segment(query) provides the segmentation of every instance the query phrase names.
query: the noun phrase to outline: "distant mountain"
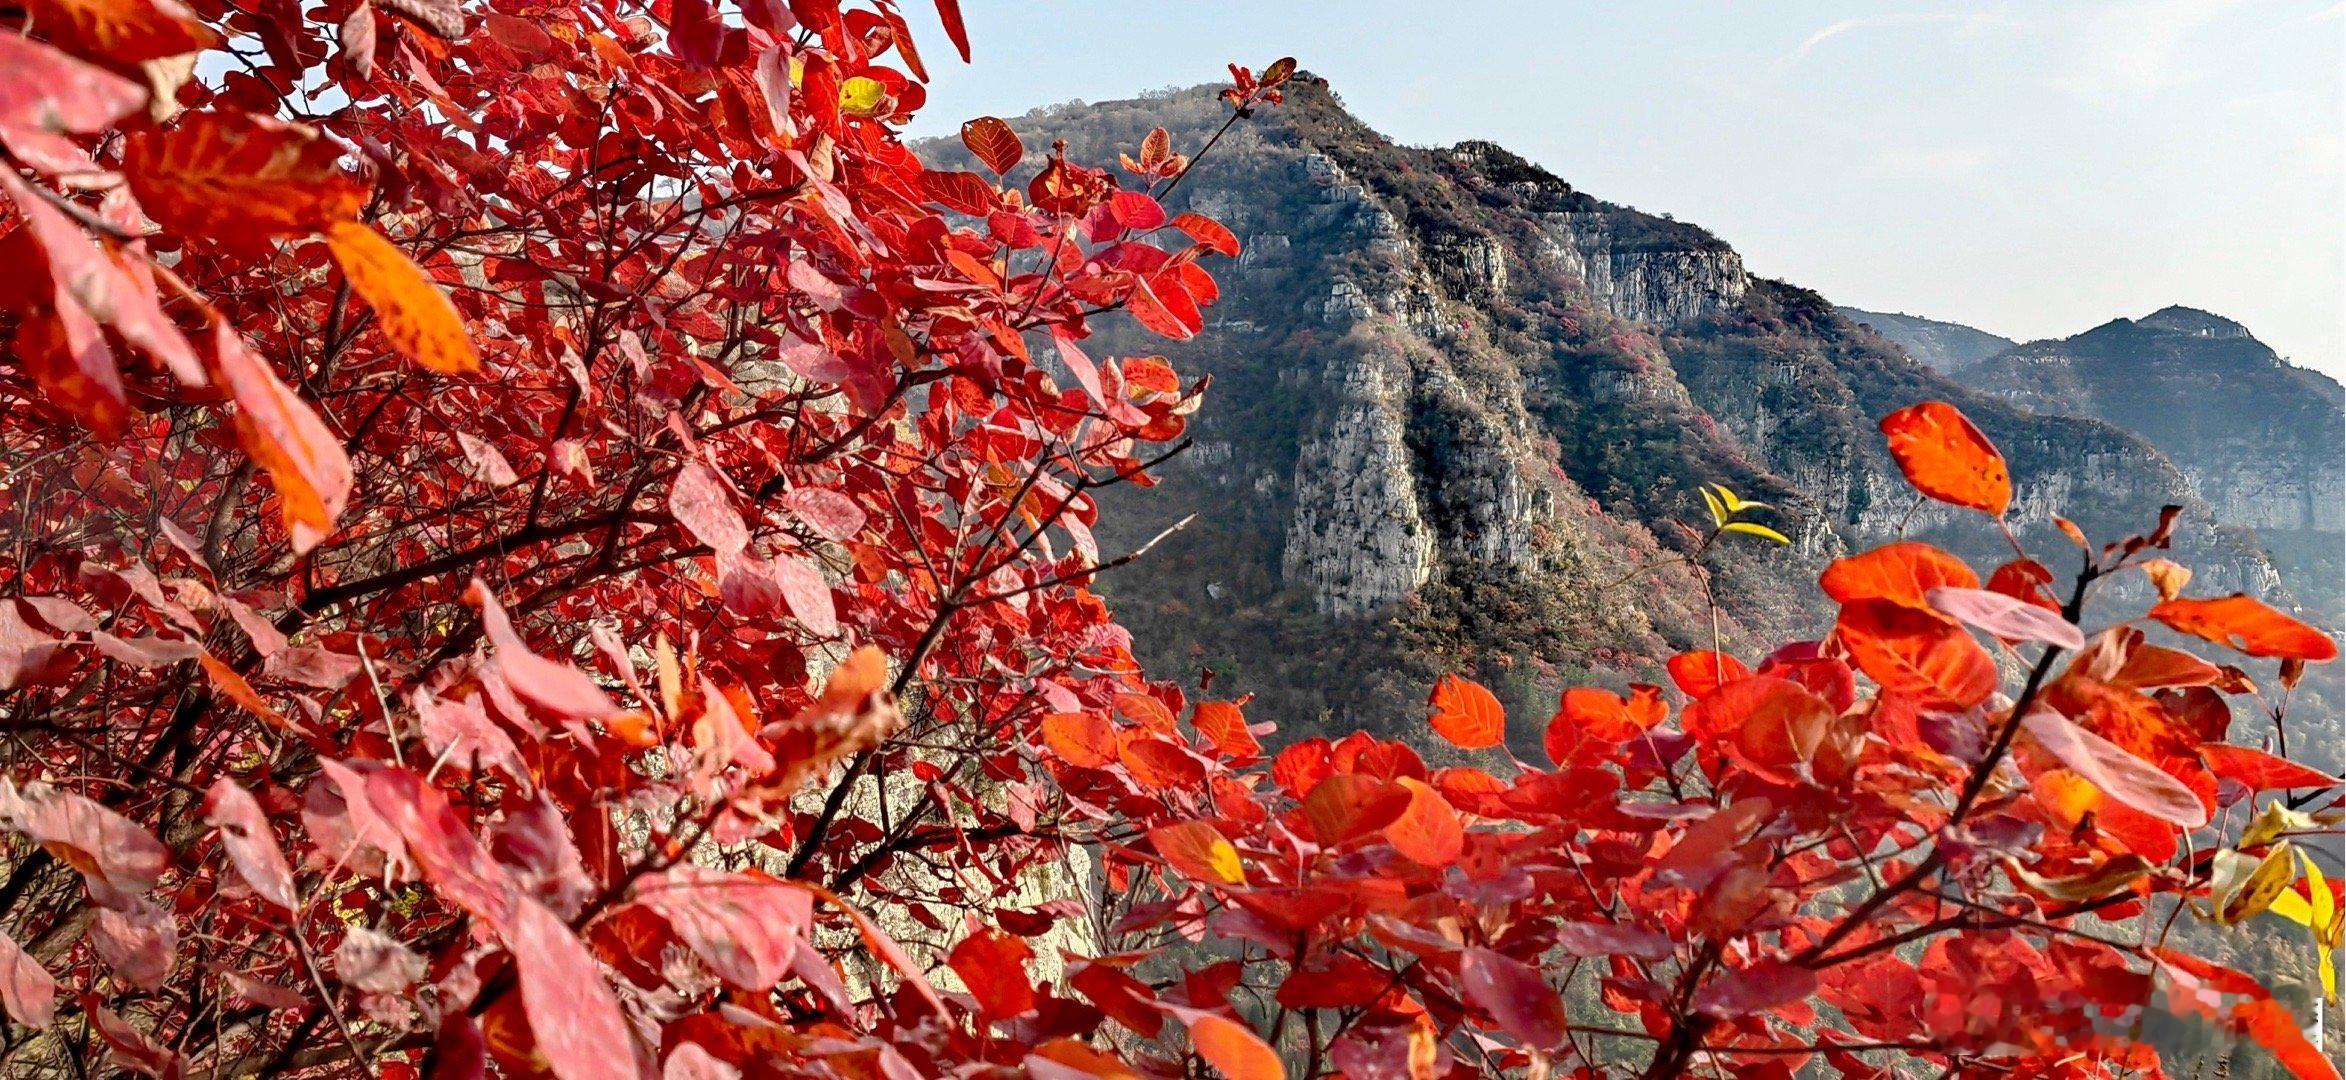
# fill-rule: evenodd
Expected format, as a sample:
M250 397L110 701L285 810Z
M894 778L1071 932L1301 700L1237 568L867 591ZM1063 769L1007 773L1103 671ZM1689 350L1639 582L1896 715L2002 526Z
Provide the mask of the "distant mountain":
M2340 555L2346 534L2346 389L2327 375L2288 364L2237 322L2205 311L2177 306L2134 320L2118 319L2069 338L2023 344L1961 371L1962 381L2037 412L2097 418L2142 435L2173 460L2220 521L2255 530L2261 544L2275 555L2295 593L2334 627L2342 612Z
M1203 335L1183 344L1109 328L1093 354L1166 353L1183 373L1215 379L1188 448L1150 491L1111 490L1100 539L1104 551L1127 550L1192 513L1193 523L1102 583L1146 664L1163 678L1212 668L1215 694L1257 693L1259 712L1294 729L1417 731L1425 689L1441 671L1468 671L1495 688L1534 740L1562 682L1655 679L1660 658L1715 639L1745 654L1827 629L1814 577L1828 559L1902 534L1949 545L1988 570L2011 554L1978 516L1917 502L1883 451L1876 418L1920 399L1959 403L2007 453L2019 487L2011 520L2025 543L2050 557L2064 550L2054 512L2109 540L2148 526L2164 503L2188 508L2177 546L2202 575L2194 589L2287 595L2270 560L2246 533L2217 528L2183 472L2146 440L2086 415L2044 415L1951 381L1806 289L1750 275L1732 247L1699 227L1599 199L1494 144L1400 147L1355 119L1323 82L1299 77L1286 104L1237 127L1169 201L1219 217L1244 239L1245 255L1216 269L1225 289ZM1110 160L1162 124L1180 146L1198 146L1224 117L1210 89L1042 110L1012 122L1034 147L1062 137L1081 160ZM1706 481L1779 506L1767 520L1795 540L1790 550L1741 537L1713 555L1716 620L1701 579L1686 570ZM921 152L950 165L967 161L957 145L929 144Z
M1952 374L2017 345L2013 340L1965 325L1898 313L1884 313L1841 307L1841 313L1901 347L1909 356L1942 373Z

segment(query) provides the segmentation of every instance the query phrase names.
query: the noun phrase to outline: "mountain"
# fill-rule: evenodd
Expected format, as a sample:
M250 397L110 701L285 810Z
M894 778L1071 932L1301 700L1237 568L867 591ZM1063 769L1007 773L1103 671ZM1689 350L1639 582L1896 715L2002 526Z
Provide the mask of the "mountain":
M2018 342L1970 326L1899 313L1884 313L1841 307L1842 314L1903 348L1909 356L1942 373L1952 374L2013 347Z
M2332 627L2342 617L2340 554L2346 543L2346 388L2326 375L2289 364L2238 323L2208 312L2177 305L2137 319L2117 319L2070 338L2022 344L1961 371L1963 382L2039 412L2096 418L2141 434L2175 462L2196 493L2221 520L2254 530L2296 592Z
M1183 373L1214 378L1188 447L1152 490L1109 492L1102 551L1129 550L1186 517L1190 524L1102 583L1147 664L1165 678L1211 668L1215 695L1251 693L1289 729L1416 730L1425 689L1441 671L1467 671L1493 687L1533 739L1560 682L1650 680L1671 651L1715 642L1747 654L1827 629L1813 581L1826 560L1902 534L1947 545L1986 570L2011 556L1997 530L1976 515L1916 501L1885 454L1875 418L1918 400L1947 399L1970 414L2011 459L2018 488L2011 521L2029 549L2061 559L2056 511L2104 541L2146 528L2164 503L2187 507L2177 545L2206 590L2242 589L2288 599L2272 563L2247 533L2218 528L2183 472L2146 440L2092 417L2044 415L1949 380L1805 288L1752 275L1729 245L1700 227L1597 198L1494 144L1404 148L1360 123L1323 82L1299 77L1286 104L1235 128L1167 201L1224 220L1245 240L1203 334L1184 344L1110 329L1093 354L1165 353ZM1079 160L1110 160L1161 124L1180 146L1200 146L1224 118L1209 89L1037 111L1013 122L1033 146L1064 137ZM1737 536L1708 553L1709 580L1687 568L1707 519L1697 487L1712 481L1771 504L1788 549ZM954 146L922 148L947 164L967 161Z

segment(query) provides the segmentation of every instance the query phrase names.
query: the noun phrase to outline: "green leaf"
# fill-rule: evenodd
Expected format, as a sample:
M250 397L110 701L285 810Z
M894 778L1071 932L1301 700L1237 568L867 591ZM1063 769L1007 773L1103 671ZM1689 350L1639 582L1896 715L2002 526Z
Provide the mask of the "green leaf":
M1723 531L1744 533L1789 546L1790 540L1782 534L1768 527L1749 522L1731 522L1722 526Z

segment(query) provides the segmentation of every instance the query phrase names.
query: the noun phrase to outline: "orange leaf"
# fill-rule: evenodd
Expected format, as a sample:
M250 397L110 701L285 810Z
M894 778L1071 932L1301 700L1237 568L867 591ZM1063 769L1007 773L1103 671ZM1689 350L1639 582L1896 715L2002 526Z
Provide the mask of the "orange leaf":
M399 351L431 371L451 374L478 371L481 362L457 311L444 291L397 247L367 225L354 221L337 221L326 232L328 245L354 291L375 309L384 337Z
M1121 749L1120 759L1132 776L1149 790L1192 785L1204 780L1204 768L1197 758L1187 749L1161 739L1143 736L1129 740Z
M2220 743L2208 743L2199 748L2198 754L2217 777L2232 780L2254 791L2304 789L2330 789L2346 782L2300 763L2252 748Z
M2164 601L2152 608L2148 616L2170 628L2254 656L2324 662L2337 658L2337 643L2320 630L2284 614L2247 595L2238 593L2218 599L2177 599Z
M1670 659L1666 666L1674 684L1691 698L1698 698L1726 683L1749 677L1750 669L1739 660L1727 654L1710 650L1698 650L1678 654Z
M1248 728L1240 706L1234 702L1209 701L1196 704L1192 718L1193 727L1224 757L1247 758L1257 756L1263 748Z
M1439 680L1429 696L1429 705L1434 709L1429 721L1434 731L1462 749L1480 749L1498 745L1504 740L1505 715L1497 699L1481 685L1455 675L1448 675Z
M1284 1080L1285 1073L1277 1053L1246 1026L1218 1015L1200 1014L1188 1024L1192 1044L1198 1054L1229 1080Z
M1412 798L1407 789L1370 777L1344 773L1330 776L1318 783L1302 801L1302 811L1315 839L1324 846L1333 847L1363 835L1381 830L1409 809Z
M223 321L214 328L214 379L226 387L236 403L235 430L246 452L268 472L275 486L295 553L305 552L333 531L353 481L352 466L339 441L310 408L279 380L268 365L250 352L236 333Z
M1191 820L1150 829L1148 833L1151 844L1166 863L1186 876L1203 884L1236 886L1246 884L1246 876L1237 849L1210 822Z
M1240 254L1240 243L1232 232L1218 222L1201 214L1187 212L1174 216L1171 223L1173 227L1186 234L1202 248L1234 258Z
M1884 600L1917 610L1933 611L1926 597L1931 589L1942 587L1977 588L1981 584L1975 573L1959 559L1927 544L1903 540L1833 562L1819 578L1820 587L1833 600L1845 604L1869 600Z
M1102 768L1116 760L1117 739L1113 725L1103 717L1088 713L1056 713L1044 716L1041 727L1044 744L1068 763L1085 768Z
M1439 792L1419 780L1404 778L1394 781L1410 795L1406 807L1384 830L1387 841L1404 856L1425 866L1440 868L1457 861L1464 851L1464 830L1456 811Z
M1685 729L1698 738L1723 743L1726 751L1743 767L1777 782L1793 782L1799 779L1797 767L1813 759L1836 718L1832 705L1802 685L1769 675L1730 682L1696 702L1685 714Z
M1997 687L1997 672L1992 658L1967 631L1936 616L1881 600L1867 600L1845 606L1834 631L1855 664L1885 690L1912 695L1928 703L1963 710L1986 699Z
M1889 441L1889 449L1910 484L1926 496L1955 505L1973 508L2000 518L2008 507L2013 493L2006 461L1971 421L1952 405L1934 401L1914 405L1884 417L1879 426Z
M270 725L281 730L295 730L282 715L268 704L241 675L227 665L206 652L198 655L198 660L212 685L230 700Z

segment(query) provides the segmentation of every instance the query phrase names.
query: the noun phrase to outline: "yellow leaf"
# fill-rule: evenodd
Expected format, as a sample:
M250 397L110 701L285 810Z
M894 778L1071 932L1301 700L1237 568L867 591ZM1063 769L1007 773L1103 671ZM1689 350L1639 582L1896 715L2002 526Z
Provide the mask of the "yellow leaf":
M879 116L887 112L888 95L885 85L867 76L853 76L840 83L840 110L850 115L865 117Z
M374 308L385 338L399 351L430 370L445 373L467 373L479 370L480 357L469 339L463 321L445 292L397 247L365 224L354 221L332 223L325 233L327 244L353 290Z
M1745 500L1722 483L1713 485L1730 514L1738 514L1746 510L1769 508L1770 504L1764 502Z
M1780 544L1789 546L1790 542L1787 537L1773 529L1750 522L1732 522L1724 525L1722 531L1748 534Z
M2262 860L2232 849L2217 853L2210 888L2210 914L2217 922L2228 925L2239 923L2269 908L2288 891L2295 879L2296 860L2291 846L2285 842L2275 845Z
M1727 521L1728 514L1726 509L1719 499L1709 488L1705 487L1700 490L1709 512L1713 518L1716 525L1723 527Z
M2038 875L2015 863L2009 867L2013 875L2034 889L2056 899L2071 902L2096 899L2119 891L2148 875L2153 868L2151 862L2138 855L2130 853L2109 859L2099 868L2081 873L2057 878L2049 878Z
M2267 804L2265 810L2247 826L2237 843L2239 848L2247 848L2264 846L2286 833L2316 830L2321 824L2311 815L2290 809L2278 802Z

